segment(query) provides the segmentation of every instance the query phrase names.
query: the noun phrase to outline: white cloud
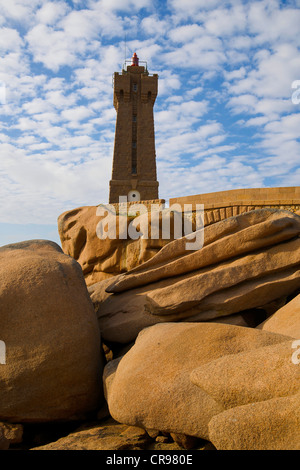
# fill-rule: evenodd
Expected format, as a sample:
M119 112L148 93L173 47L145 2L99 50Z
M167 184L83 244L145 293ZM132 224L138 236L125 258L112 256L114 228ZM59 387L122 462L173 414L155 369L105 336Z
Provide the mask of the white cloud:
M256 106L258 102L258 99L254 96L250 94L242 94L244 95L235 96L229 99L227 105L231 107L233 112L237 114L246 113L255 114L256 112Z
M50 78L44 85L44 90L56 90L60 91L64 89L66 85L65 80L64 78L54 77L56 78Z
M204 90L202 86L197 86L197 87L189 89L186 93L186 96L189 98L193 98L202 93Z
M6 18L22 22L22 23L27 22L30 20L35 8L41 4L43 0L0 0L0 8L2 15L6 17Z
M50 103L47 101L41 98L36 98L31 101L24 103L23 108L28 114L33 114L44 113L52 110L53 109Z
M116 112L113 106L112 76L115 71L121 72L125 57L125 33L128 59L135 50L140 58L148 62L149 72L159 74L159 91L154 110L158 172L161 196L166 198L233 188L283 184L296 184L299 177L299 110L291 101L291 83L299 78L300 63L299 6L295 1L263 0L258 1L172 0L165 2L153 2L149 0L52 1L42 0L0 0L0 50L0 81L5 82L7 101L1 108L0 127L0 198L6 201L0 212L0 221L12 221L55 223L60 213L78 206L107 202L113 151Z
M205 69L203 70L212 69L215 71L221 68L221 67L226 60L226 56L223 50L222 42L217 37L206 35L185 44L181 47L162 54L162 58L164 63L180 67L186 69Z
M94 9L102 9L105 11L117 11L117 10L129 12L139 9L143 8L147 8L151 6L151 0L99 0L90 2L91 7Z
M87 41L98 36L99 30L98 18L95 15L93 11L87 10L83 10L79 11L72 11L66 16L62 19L59 25L64 31L66 37L70 38L82 38Z
M42 23L48 25L52 25L56 23L59 19L65 15L68 10L68 6L65 2L61 2L50 1L43 4L40 9L37 10L36 14L36 18L37 22Z
M64 89L57 89L59 90L54 90L48 91L45 95L45 99L52 105L56 108L59 109L65 109L66 107L70 107L76 103L77 98L74 92L67 95L65 94L64 93Z
M209 12L206 17L205 23L205 27L209 33L219 36L225 37L234 33L239 33L243 31L246 27L247 21L247 17L245 13L245 9L243 5L234 5L233 7L224 9L215 9Z
M169 34L170 39L174 42L183 43L188 42L200 36L203 36L204 32L204 28L203 27L198 25L199 24L190 24L188 25L180 26L171 30Z
M219 6L220 2L219 0L209 0L211 1L203 0L185 0L184 2L181 0L168 0L169 7L175 11L175 15L177 15L181 18L187 18L192 17L203 10L208 9L212 9Z
M244 78L247 72L245 67L239 67L241 68L230 71L225 70L223 71L225 79L229 81L232 80L236 79L240 79Z
M234 113L241 113L245 112L253 114L263 114L268 115L271 120L285 112L293 112L293 105L291 101L291 84L297 75L300 68L300 58L294 45L287 44L276 46L274 52L270 51L266 49L262 49L254 55L254 60L255 68L249 69L242 68L229 72L224 73L225 77L228 81L225 85L232 96L229 100L229 105L231 106Z
M286 171L299 163L300 141L299 143L299 139L300 114L293 114L282 117L276 121L270 122L265 125L261 146L266 149L268 149L268 154L278 156L280 161L280 166L275 165L277 171L285 173ZM271 162L271 158L267 158L266 161ZM281 168L283 164L285 168Z
M141 22L141 29L145 32L151 36L156 35L164 35L166 32L170 27L169 23L165 20L160 20L158 16L157 15L154 15L143 18Z
M75 64L76 58L76 48L72 42L68 40L63 30L57 31L50 27L43 24L38 24L28 32L26 39L28 42L30 51L33 55L35 62L40 62L49 69L57 72L61 66L71 65ZM83 45L81 45L81 49L83 50Z
M63 118L64 119L68 121L81 121L85 119L93 114L93 111L84 106L80 106L78 107L67 109L62 111L61 114Z
M250 126L261 126L269 122L268 117L264 116L259 116L261 117L250 118L245 124L245 126L249 127Z
M234 36L227 38L227 43L230 49L239 49L248 50L254 46L253 39L253 37L245 35L234 35Z
M272 42L280 40L282 42L287 40L299 43L300 10L293 8L279 8L279 2L264 0L262 1L249 2L248 17L249 28L251 33L256 35L256 42L262 43L265 42Z
M9 144L0 144L2 158L0 180L0 198L6 201L5 207L1 208L0 221L24 223L37 220L42 224L53 223L60 213L83 204L83 202L93 205L98 202L107 202L105 199L106 185L110 175L110 160L98 150L96 159L80 161L76 164L72 162L78 158L69 151L68 156L65 160L67 164L63 165L57 164L56 152L49 152L49 158L45 159L45 155L27 155L25 151ZM86 198L87 191L90 196ZM14 186L14 192L10 191Z
M15 51L18 51L22 45L23 42L19 34L15 29L5 27L0 29L0 49L1 53L9 51L11 52Z
M176 133L176 139L178 136L178 132L188 131L194 122L195 123L208 111L208 102L204 101L200 102L191 100L189 101L183 101L179 103L170 103L166 109L155 112L155 123L158 135L163 135L167 132ZM187 138L191 138L188 134Z
M59 114L54 111L52 112L43 112L35 113L32 117L33 119L39 123L38 126L48 127L52 125L53 124L58 124L61 120L61 118ZM35 131L36 133L37 131L37 127L36 125Z
M159 74L158 86L158 90L159 96L169 95L173 96L174 90L176 90L180 89L181 84L179 75L175 74L173 74L168 70L162 71L163 72Z
M233 159L228 162L226 158L213 155L203 161L198 165L190 166L184 164L175 168L167 163L160 164L158 172L160 183L160 197L164 198L168 198L168 194L171 193L173 197L179 197L183 194L188 195L207 193L228 189L234 189L250 187L263 187L263 176L254 168L248 164L244 164L237 159ZM173 176L171 180L169 176L171 172ZM166 193L165 187L170 190Z
M227 59L229 64L234 65L236 64L248 62L248 56L246 52L240 52L236 50L227 50L226 53Z

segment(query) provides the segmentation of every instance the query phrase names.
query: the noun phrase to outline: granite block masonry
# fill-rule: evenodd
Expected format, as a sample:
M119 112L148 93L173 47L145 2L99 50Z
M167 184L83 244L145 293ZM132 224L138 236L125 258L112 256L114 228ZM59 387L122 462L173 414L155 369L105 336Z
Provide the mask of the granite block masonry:
M146 67L139 65L139 59L134 52L131 65L123 69L121 74L117 72L114 75L114 106L117 112L112 173L109 189L109 203L119 203L119 196L127 196L128 201L152 200L158 199L158 188L159 184L157 180L153 107L157 96L158 74L150 76Z

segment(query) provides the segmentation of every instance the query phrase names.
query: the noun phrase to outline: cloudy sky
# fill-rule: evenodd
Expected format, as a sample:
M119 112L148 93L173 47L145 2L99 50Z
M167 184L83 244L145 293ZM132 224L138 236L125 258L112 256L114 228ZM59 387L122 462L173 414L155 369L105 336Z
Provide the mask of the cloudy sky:
M300 92L300 20L300 0L262 0L256 1L234 0L73 0L0 0L0 245L33 238L45 238L59 242L56 225L57 217L63 212L83 205L95 205L108 202L108 185L111 173L116 113L113 107L112 76L135 51L141 60L147 61L149 72L159 74L159 94L154 107L157 163L161 198L165 198L247 187L294 186L300 184Z

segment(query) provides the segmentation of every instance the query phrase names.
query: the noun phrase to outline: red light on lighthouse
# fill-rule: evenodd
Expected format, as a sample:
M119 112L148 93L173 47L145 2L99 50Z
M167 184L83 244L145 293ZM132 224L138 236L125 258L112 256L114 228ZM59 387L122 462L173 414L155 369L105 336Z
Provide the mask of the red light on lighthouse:
M134 53L131 60L132 60L131 65L134 66L138 66L139 64L139 57L138 59L137 55L135 51Z

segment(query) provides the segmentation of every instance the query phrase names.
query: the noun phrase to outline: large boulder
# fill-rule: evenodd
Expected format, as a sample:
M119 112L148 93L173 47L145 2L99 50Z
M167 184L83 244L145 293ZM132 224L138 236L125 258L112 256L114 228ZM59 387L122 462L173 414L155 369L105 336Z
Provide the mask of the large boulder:
M204 228L204 248L194 251L186 250L187 237L172 241L160 250L154 257L128 272L90 286L89 291L96 310L103 338L109 341L125 343L132 341L143 328L157 323L169 321L208 321L258 308L270 313L269 305L280 299L284 299L298 289L300 280L300 216L284 210L264 209L245 213Z
M283 342L263 346L235 354L229 354L203 365L192 371L190 380L224 407L225 411L213 417L209 424L209 438L218 450L300 450L300 414L299 410L300 398L300 376L299 361L293 360L294 352L294 339L287 337Z
M285 305L264 321L264 322L257 326L258 329L287 335L295 338L300 339L300 294Z
M211 362L224 357L234 357L244 353L253 353L263 347L285 346L290 339L285 336L244 327L214 323L175 323L171 322L154 325L143 330L138 336L134 346L122 357L108 363L104 370L104 380L105 392L110 412L114 419L122 423L147 429L156 429L166 432L184 434L209 440L208 424L214 416L225 411L227 404L223 401L222 390L218 393L198 386L191 379L192 372L203 366L209 370Z
M48 451L65 450L94 450L101 451L112 450L116 451L131 450L143 450L149 442L150 440L149 436L145 430L137 427L130 427L118 423L111 419L110 419L102 424L96 424L83 426L68 435L48 444L42 446L31 448L31 450L44 450Z
M209 424L209 432L210 438L218 450L300 450L300 393L285 397L279 397L268 400L248 404L229 409L213 417Z
M127 271L143 263L152 257L174 237L174 233L170 231L170 239L164 239L160 235L158 239L152 239L147 233L147 238L142 236L144 229L151 231L151 219L148 213L137 216L135 227L140 228L141 236L137 239L132 239L129 235L125 238L120 238L120 227L132 225L134 217L128 217L123 214L111 212L108 206L84 206L61 214L58 219L58 229L63 251L78 261L82 268L87 285L91 285L97 282ZM115 224L116 230L115 234L110 233L106 238L100 238L101 233L109 231L105 223L111 227Z
M18 423L76 419L98 408L102 400L102 371L103 365L100 334L94 309L88 293L80 265L70 257L65 255L57 244L43 240L35 240L0 247L0 340L4 342L6 347L5 364L0 365L0 420Z
M228 354L215 360L205 364L193 370L190 377L192 382L212 397L226 409L228 409L252 403L295 394L300 390L300 367L292 362L293 348L293 339L288 337L283 337L285 340L279 343L266 345L253 349L247 349L233 355ZM259 334L259 330L255 331Z
M227 410L213 417L209 424L209 435L211 440L218 450L300 450L300 392L293 395L278 397L271 399L240 406Z

